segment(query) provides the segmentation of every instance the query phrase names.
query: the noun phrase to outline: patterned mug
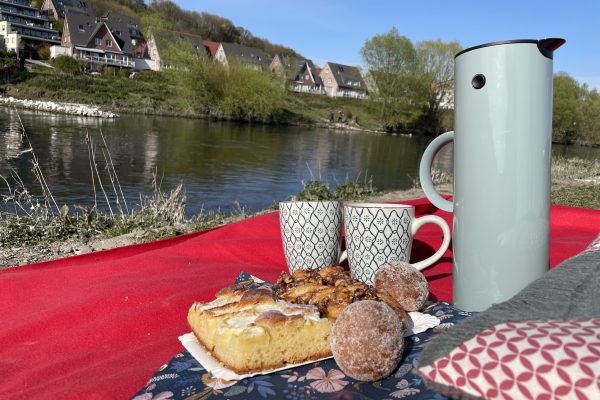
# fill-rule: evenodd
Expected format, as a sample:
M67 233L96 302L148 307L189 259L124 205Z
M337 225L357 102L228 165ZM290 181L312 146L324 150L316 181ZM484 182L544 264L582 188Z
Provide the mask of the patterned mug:
M286 262L291 273L298 269L315 269L327 266L339 264L344 258L340 259L342 218L340 202L334 201L287 201L279 203L281 231Z
M431 215L415 218L415 206L408 205L379 203L349 203L344 205L344 223L349 267L354 277L368 284L373 284L375 275L379 268L391 261L402 261L409 262L410 258L413 238L415 234L424 224L431 223L438 225L442 230L444 237L440 247L431 257L411 265L420 270L432 265L440 259L449 246L450 240L450 230L446 222L440 217Z

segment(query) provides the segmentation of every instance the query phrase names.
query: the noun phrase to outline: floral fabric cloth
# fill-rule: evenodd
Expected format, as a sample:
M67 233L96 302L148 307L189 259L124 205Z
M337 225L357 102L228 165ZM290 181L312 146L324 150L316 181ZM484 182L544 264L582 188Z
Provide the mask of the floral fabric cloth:
M445 399L445 397L426 388L423 379L415 372L423 346L434 336L473 314L459 310L444 302L435 302L428 305L423 312L437 316L441 321L440 325L423 333L406 338L404 353L402 362L391 376L383 380L375 382L364 382L356 381L344 374L333 359L326 360L266 375L256 376L239 381L227 381L214 378L185 350L161 367L140 391L134 395L133 400L168 400L183 399L187 400L224 399L325 399L329 400L338 399L348 400L353 399L397 399L401 398L420 399ZM236 282L252 279L247 273L241 273Z

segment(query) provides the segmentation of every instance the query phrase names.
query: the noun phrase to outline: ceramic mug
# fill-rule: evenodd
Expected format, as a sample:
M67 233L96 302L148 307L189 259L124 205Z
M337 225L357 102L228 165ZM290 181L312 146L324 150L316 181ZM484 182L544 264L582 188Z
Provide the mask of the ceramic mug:
M398 204L376 203L349 203L344 205L344 220L345 236L349 267L354 277L368 284L373 284L375 275L379 268L392 261L402 261L409 262L414 234L425 224L432 223L439 226L443 233L443 241L440 247L433 255L422 261L412 264L417 269L421 270L431 265L440 259L447 249L450 242L450 230L446 222L440 217L431 215L415 218L415 206Z
M341 259L341 231L342 225L341 206L338 201L288 201L279 203L281 233L286 261L291 274L297 269L315 269L327 266L338 265L345 257Z

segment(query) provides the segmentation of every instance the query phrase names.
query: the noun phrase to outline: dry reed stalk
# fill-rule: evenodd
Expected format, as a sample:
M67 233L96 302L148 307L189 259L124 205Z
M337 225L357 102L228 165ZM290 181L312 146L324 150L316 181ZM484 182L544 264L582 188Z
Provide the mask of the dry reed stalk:
M40 184L42 191L44 199L45 204L47 205L51 202L54 206L56 210L57 214L60 214L60 210L48 186L38 161L37 156L34 150L31 142L28 136L20 116L18 112L15 107L15 111L19 121L21 128L21 138L26 140L31 150L33 167L33 171L36 178Z
M86 142L88 146L88 152L90 156L90 161L92 172L92 179L94 182L94 172L98 181L98 185L103 194L107 204L111 218L114 218L114 213L112 209L110 201L102 183L102 179L98 170L96 158L96 150L95 145L93 139L89 135L89 131L86 134ZM94 187L95 195L96 193L95 189Z
M118 176L114 167L114 164L104 136L102 131L100 128L100 134L105 148L106 148L108 156L107 167L109 171L109 175L111 178L111 183L113 183L113 188L117 197L117 202L119 205L119 196L116 191L113 180L113 176L117 184L119 191L121 197L127 214L129 213L128 206L119 181ZM105 157L106 160L106 154ZM111 173L112 170L112 175Z

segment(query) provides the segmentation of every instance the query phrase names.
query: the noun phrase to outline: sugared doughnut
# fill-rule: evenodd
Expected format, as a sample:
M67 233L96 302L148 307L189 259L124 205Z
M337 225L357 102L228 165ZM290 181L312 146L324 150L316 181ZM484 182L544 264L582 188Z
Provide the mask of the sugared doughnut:
M406 262L394 261L381 267L376 273L374 281L374 285L377 290L385 291L391 296L407 311L417 311L421 309L429 297L429 288L426 279L422 273L414 267Z
M335 360L342 371L347 375L357 380L364 381L374 381L382 379L390 375L400 362L404 346L404 340L403 336L406 328L391 307L384 302L369 300L363 300L348 305L337 319L332 329L331 340L331 349Z

